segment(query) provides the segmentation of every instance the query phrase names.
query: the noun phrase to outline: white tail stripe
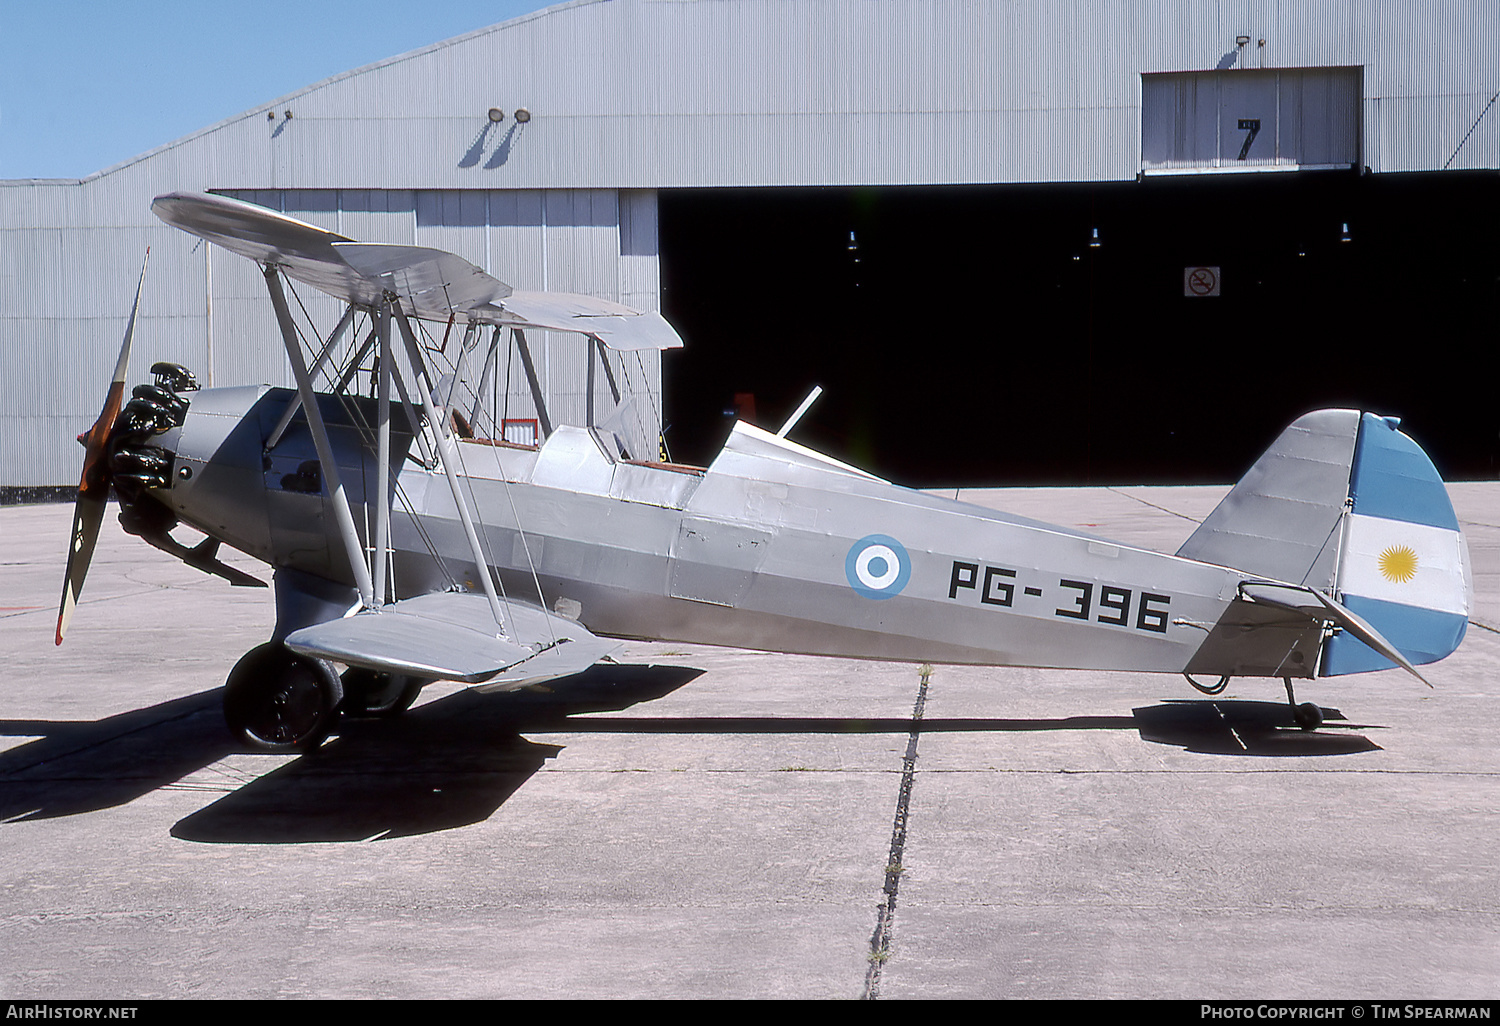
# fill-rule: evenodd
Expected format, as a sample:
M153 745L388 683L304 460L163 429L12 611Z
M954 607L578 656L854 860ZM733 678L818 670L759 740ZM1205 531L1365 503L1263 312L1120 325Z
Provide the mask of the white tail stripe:
M1339 589L1342 593L1468 616L1469 608L1461 535L1453 530L1351 513L1339 572Z

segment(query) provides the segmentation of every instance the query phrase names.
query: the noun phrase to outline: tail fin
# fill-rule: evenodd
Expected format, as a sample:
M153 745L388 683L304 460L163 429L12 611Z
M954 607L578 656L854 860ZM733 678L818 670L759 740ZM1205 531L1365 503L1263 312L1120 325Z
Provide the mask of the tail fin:
M1346 525L1336 584L1344 604L1374 626L1415 664L1437 662L1456 649L1464 637L1472 604L1472 584L1467 547L1443 482L1429 459L1416 443L1398 430L1399 420L1365 414L1361 421L1350 485L1351 508ZM1387 668L1392 664L1346 634L1338 634L1325 645L1322 672L1326 676Z
M1326 593L1334 586L1340 537L1360 423L1358 410L1323 410L1302 416L1285 430L1178 551L1181 556L1237 569L1274 580L1308 585Z
M1177 555L1234 568L1269 579L1304 585L1333 596L1371 625L1414 664L1434 663L1456 649L1466 630L1473 595L1466 546L1442 480L1422 449L1397 429L1400 421L1350 410L1325 410L1305 415L1289 426L1179 550ZM1323 649L1321 675L1329 676L1387 668L1395 665L1346 631L1329 638Z

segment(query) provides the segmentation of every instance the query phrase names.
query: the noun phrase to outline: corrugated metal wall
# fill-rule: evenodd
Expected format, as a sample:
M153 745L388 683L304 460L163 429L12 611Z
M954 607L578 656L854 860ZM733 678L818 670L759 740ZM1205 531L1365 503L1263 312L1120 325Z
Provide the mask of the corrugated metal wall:
M215 383L283 378L270 313L255 268L158 224L148 210L152 196L174 189L254 190L350 237L448 247L516 285L592 292L642 307L659 307L654 190L677 187L921 184L1131 180L1142 170L1142 75L1193 71L1343 67L1362 69L1360 161L1377 172L1500 166L1500 111L1480 117L1500 87L1500 5L1480 0L1229 0L1211 5L1187 0L581 0L323 81L80 182L0 182L0 484L59 484L76 475L73 435L95 416L144 247L154 246L136 368L162 357L205 369L212 362ZM554 383L576 373L583 359L564 342L549 348ZM636 369L660 415L659 369L654 361ZM559 414L582 401L557 383Z
M148 380L147 368L159 358L185 364L206 384L261 382L292 384L262 274L256 264L157 224L5 231L0 293L0 485L63 484L76 474L73 436L97 416L133 295L135 281L147 244L152 256L132 361L132 382ZM456 253L519 289L577 292L656 310L660 306L656 232L656 193L648 190L263 190L222 190L360 240L433 246ZM536 332L528 338L554 422L577 423L585 418L590 351L581 336ZM619 430L632 452L655 457L661 425L660 355L610 353L611 369L628 402ZM536 417L532 395L514 347L506 345L495 377L510 390L502 405L511 417ZM325 335L343 312L339 302L292 282L296 297ZM615 405L606 378L596 365L593 393L596 420L604 420ZM50 186L65 199L76 199L87 187Z
M318 188L345 181L356 154L365 177L388 188L640 188L1127 180L1139 171L1141 74L1221 69L1364 67L1369 164L1376 172L1441 168L1500 83L1500 10L1480 0L1307 0L1232 0L1211 5L1180 0L736 0L603 0L571 4L331 79L176 144L193 169L225 188ZM1500 130L1491 125L1468 143L1456 166L1495 166ZM518 106L534 115L524 126L512 118ZM486 117L492 106L507 113L498 125Z

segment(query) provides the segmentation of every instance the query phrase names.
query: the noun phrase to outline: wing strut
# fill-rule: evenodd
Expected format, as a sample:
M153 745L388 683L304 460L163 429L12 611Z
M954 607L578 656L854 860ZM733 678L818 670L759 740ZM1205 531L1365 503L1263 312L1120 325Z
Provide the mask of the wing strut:
M586 388L586 420L590 427L595 425L594 410L594 366L592 350L596 350L615 404L618 408L621 399L620 392L608 359L604 343L598 337L590 336L588 342L591 351L588 361L588 376Z
M321 371L333 349L352 321L357 308L351 304L346 309L344 314L334 329L309 372L310 377L315 378ZM268 451L275 448L296 413L301 407L302 400L300 392L287 406L276 426L268 437L264 447Z
M493 327L481 372L479 387L474 390L474 402L469 417L470 425L478 425L485 401L494 392L494 380L501 328ZM503 431L497 430L496 417L489 416L491 437L498 437Z
M287 353L321 465L323 476L329 487L336 521L363 605L372 609L375 604L372 583L326 429L316 398L276 265L267 263L264 273Z
M387 297L377 312L378 353L377 412L377 491L379 498L376 507L374 570L374 591L377 603L384 605L386 598L386 584L390 553L390 441L392 348L391 341L391 300Z
M533 397L544 437L549 437L553 433L553 429L533 361L522 330L513 326L512 330Z

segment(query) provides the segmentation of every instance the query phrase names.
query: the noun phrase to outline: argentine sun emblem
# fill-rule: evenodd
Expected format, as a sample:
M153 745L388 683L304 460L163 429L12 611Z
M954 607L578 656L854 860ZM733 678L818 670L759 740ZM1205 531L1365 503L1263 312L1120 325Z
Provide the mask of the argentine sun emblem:
M1418 568L1417 553L1408 545L1390 545L1381 552L1378 559L1379 571L1385 579L1394 583L1406 583L1416 575Z

